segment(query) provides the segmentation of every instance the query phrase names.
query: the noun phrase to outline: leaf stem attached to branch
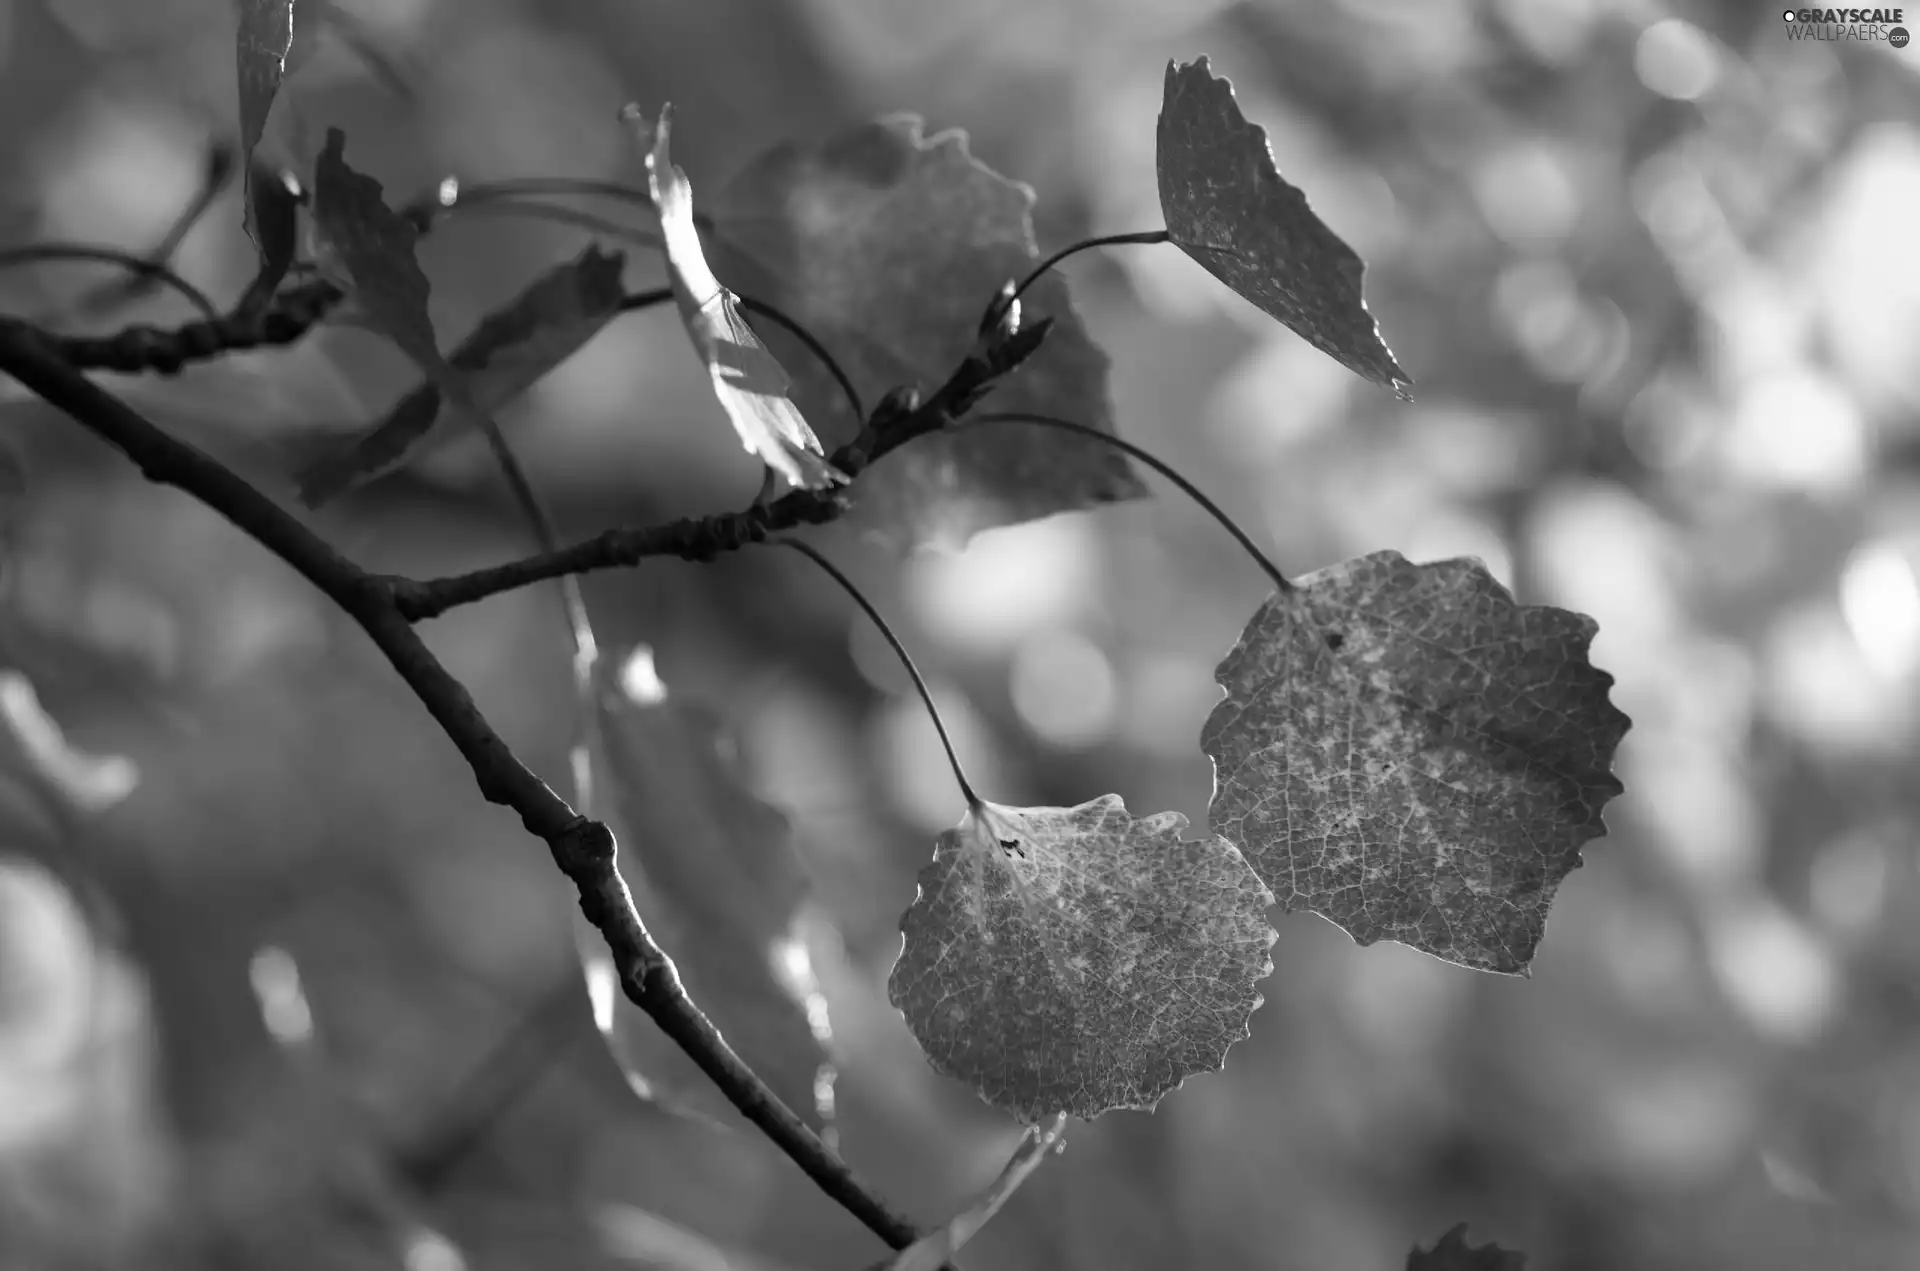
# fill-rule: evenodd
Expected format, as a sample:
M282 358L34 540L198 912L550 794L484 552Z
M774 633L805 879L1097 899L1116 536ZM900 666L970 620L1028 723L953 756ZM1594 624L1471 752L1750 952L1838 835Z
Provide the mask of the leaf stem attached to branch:
M994 306L992 315L996 316L1016 301L1045 274L1067 258L1082 251L1104 246L1139 244L1144 245L1162 244L1171 241L1168 231L1163 229L1094 237L1080 241L1057 251L1034 266L1012 291Z

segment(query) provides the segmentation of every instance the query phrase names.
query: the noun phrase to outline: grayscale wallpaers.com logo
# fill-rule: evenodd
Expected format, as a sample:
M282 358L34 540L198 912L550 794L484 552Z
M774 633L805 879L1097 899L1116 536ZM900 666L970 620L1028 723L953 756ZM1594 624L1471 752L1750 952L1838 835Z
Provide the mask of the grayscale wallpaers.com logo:
M1906 48L1910 39L1909 31L1901 24L1904 20L1904 9L1859 9L1804 8L1784 10L1783 15L1790 39L1823 40L1885 41L1894 49Z

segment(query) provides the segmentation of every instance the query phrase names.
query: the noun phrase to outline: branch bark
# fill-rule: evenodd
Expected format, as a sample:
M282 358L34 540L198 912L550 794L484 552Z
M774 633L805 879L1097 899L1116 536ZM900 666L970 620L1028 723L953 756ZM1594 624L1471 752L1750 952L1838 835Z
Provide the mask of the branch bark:
M369 636L467 761L484 798L515 811L528 832L545 841L556 864L575 886L584 916L607 941L625 995L683 1049L743 1115L771 1139L828 1195L894 1248L906 1248L921 1234L873 1192L738 1057L687 994L670 959L648 933L616 868L617 844L606 825L582 817L516 757L478 709L465 687L440 664L411 625L424 614L407 612L400 599L432 587L369 573L338 552L292 515L203 450L170 436L112 394L94 384L62 355L72 344L15 319L0 317L0 369L126 455L149 480L182 489L272 551L347 612Z
M427 580L389 579L396 606L410 620L421 621L488 597L559 576L631 566L646 558L668 556L702 562L800 526L830 522L847 510L841 494L798 490L768 504L641 528L616 528L565 547L459 575ZM986 339L926 401L892 394L875 408L858 437L828 457L833 466L853 479L884 456L920 436L948 427L979 403L996 381L1020 366L1039 348L1052 324L1049 318L1001 336Z

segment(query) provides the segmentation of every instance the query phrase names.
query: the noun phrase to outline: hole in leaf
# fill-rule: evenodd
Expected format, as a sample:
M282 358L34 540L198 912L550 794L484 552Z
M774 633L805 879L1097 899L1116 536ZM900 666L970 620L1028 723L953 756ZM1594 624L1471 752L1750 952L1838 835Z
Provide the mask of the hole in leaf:
M1330 650L1338 651L1344 645L1344 634L1337 632L1329 632L1324 637L1326 645Z
M1010 855L1017 853L1023 860L1027 856L1017 839L999 839L999 845Z

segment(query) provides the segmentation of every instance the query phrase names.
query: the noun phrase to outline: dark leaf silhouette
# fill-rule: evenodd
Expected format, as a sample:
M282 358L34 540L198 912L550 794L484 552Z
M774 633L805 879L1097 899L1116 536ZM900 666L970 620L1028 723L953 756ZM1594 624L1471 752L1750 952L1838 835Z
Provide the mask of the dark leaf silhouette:
M1002 286L1038 261L1030 222L1034 191L994 172L969 154L964 134L954 130L923 138L920 118L902 115L850 128L817 146L781 145L759 157L723 189L714 206L708 255L721 278L738 291L779 307L824 342L868 402L900 386L936 388L974 346L984 310ZM923 438L885 458L852 491L855 521L896 538L961 541L979 530L1145 495L1125 458L1089 439L996 423ZM993 408L1061 415L1111 432L1107 357L1088 337L1059 278L1047 277L1022 299L1028 324L1051 316L1055 327L1033 360L993 390ZM795 379L793 397L830 445L850 440L860 426L830 374L788 334L768 327L765 335Z
M1443 1235L1432 1250L1424 1251L1416 1247L1409 1252L1405 1271L1525 1271L1526 1258L1523 1253L1503 1250L1496 1243L1475 1247L1468 1245L1465 1238L1468 1224L1460 1223Z
M428 306L430 285L414 254L418 234L411 222L385 204L380 183L351 169L344 160L344 133L332 128L316 165L313 212L316 245L322 267L344 281L352 304L345 320L356 322L386 337L415 363L451 409L490 433L497 427L440 353Z
M287 55L293 41L295 0L241 0L236 43L236 64L245 202L246 229L259 247L264 261L269 258L269 243L257 216L253 191L254 177L253 152L263 136L267 120L285 73Z
M451 370L479 410L490 413L509 403L582 347L618 314L623 297L624 254L589 247L578 257L548 271L508 303L487 316L447 359ZM316 507L346 489L396 469L455 429L461 413L448 407L439 389L430 380L409 393L375 426L308 467L299 477L301 498Z
M328 128L326 143L316 163L312 210L316 240L323 264L347 283L359 320L388 338L431 377L445 375L446 365L440 354L428 309L430 285L415 256L416 228L385 204L381 183L350 168L344 158L345 135L339 128Z
M619 866L644 920L676 964L689 992L735 1049L791 1107L820 1126L831 1120L832 1074L824 1049L829 1033L825 1001L814 984L800 920L809 885L793 844L788 817L756 796L741 778L720 721L703 709L670 700L655 680L656 691L638 694L606 688L600 698L604 780L621 846ZM701 1071L642 1014L621 999L614 1006L608 1043L631 1080L668 1103L721 1117L734 1115ZM589 960L607 955L596 935L582 945Z
M693 193L684 172L670 158L671 106L663 105L659 122L649 125L637 107L629 105L623 115L643 149L651 194L659 213L673 295L685 327L712 380L715 393L744 447L799 488L816 489L845 482L845 477L825 460L819 440L788 395L791 382L782 366L746 323L737 298L717 280L708 266L694 221Z
M1222 282L1353 371L1408 398L1411 381L1385 345L1363 301L1363 261L1309 208L1305 195L1279 175L1263 128L1243 116L1228 80L1213 75L1206 57L1189 64L1168 63L1157 141L1158 180L1164 217L1173 241Z
M1590 618L1547 606L1522 606L1474 559L1415 565L1387 550L1323 570L1269 600L1254 616L1216 674L1226 693L1205 724L1201 741L1216 770L1211 827L1239 846L1288 911L1307 908L1334 921L1363 945L1388 938L1471 968L1522 973L1533 955L1556 887L1579 862L1582 845L1605 833L1602 806L1621 790L1610 763L1629 722L1607 699L1612 678L1586 660L1595 625Z
M253 165L248 165L245 190L250 230L258 246L261 259L259 272L248 293L249 302L264 308L291 266L297 249L298 229L298 201L294 193L278 175L254 171Z
M902 923L905 945L890 978L889 993L936 1070L970 1083L985 1100L1031 1124L1060 1111L1086 1119L1115 1108L1149 1109L1193 1072L1218 1071L1262 1000L1254 985L1270 972L1273 931L1263 915L1272 898L1238 851L1222 838L1185 839L1186 817L1168 811L1135 820L1115 794L1071 808L1018 808L987 804L941 837Z

